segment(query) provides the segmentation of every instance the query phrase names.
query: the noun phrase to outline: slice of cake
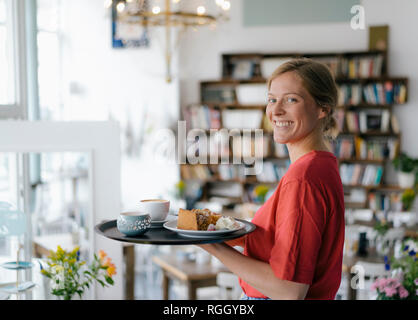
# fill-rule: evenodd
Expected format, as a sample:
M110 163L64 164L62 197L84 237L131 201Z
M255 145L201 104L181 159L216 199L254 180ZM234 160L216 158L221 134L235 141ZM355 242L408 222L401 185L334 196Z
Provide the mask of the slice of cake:
M197 209L189 210L179 209L178 215L177 226L178 229L189 230L196 230L207 231L209 225L211 224L216 225L216 223L221 216L221 215L212 212L208 209Z

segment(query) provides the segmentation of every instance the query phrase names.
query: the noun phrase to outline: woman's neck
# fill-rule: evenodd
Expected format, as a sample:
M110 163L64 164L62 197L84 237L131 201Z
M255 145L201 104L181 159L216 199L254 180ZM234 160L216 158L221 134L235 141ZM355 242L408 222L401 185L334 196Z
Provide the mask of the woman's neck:
M319 151L325 151L330 152L329 148L324 140L322 132L319 133L314 130L312 133L301 139L295 142L290 142L286 144L288 150L291 163L293 163L298 159L304 155L314 150Z

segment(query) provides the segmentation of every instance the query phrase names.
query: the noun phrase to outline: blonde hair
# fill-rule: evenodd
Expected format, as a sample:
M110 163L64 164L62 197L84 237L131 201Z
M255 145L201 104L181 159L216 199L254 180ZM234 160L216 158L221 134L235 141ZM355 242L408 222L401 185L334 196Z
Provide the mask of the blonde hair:
M338 90L333 76L329 68L323 64L307 58L297 58L289 61L279 66L273 73L268 80L268 88L270 89L272 81L279 75L289 72L295 72L302 80L305 88L313 98L317 105L324 108L328 107L329 112L322 122L324 135L328 138L335 139L339 132L336 120L333 115L338 102Z

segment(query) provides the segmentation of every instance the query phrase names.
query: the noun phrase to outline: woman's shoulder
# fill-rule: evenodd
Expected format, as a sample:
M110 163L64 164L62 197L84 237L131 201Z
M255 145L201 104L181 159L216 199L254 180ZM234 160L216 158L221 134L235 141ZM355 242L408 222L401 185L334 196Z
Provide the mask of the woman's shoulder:
M328 180L334 181L334 179L339 179L338 160L331 152L321 151L314 151L302 157L290 166L288 171L284 177L283 185L292 182L301 182L318 185Z

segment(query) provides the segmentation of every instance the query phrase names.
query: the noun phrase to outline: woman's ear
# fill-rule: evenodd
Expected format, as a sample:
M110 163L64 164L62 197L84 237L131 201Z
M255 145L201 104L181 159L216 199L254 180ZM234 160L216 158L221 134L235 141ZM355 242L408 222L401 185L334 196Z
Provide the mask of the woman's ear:
M318 119L322 119L327 117L330 112L330 107L324 105L320 105L320 111L318 115Z

